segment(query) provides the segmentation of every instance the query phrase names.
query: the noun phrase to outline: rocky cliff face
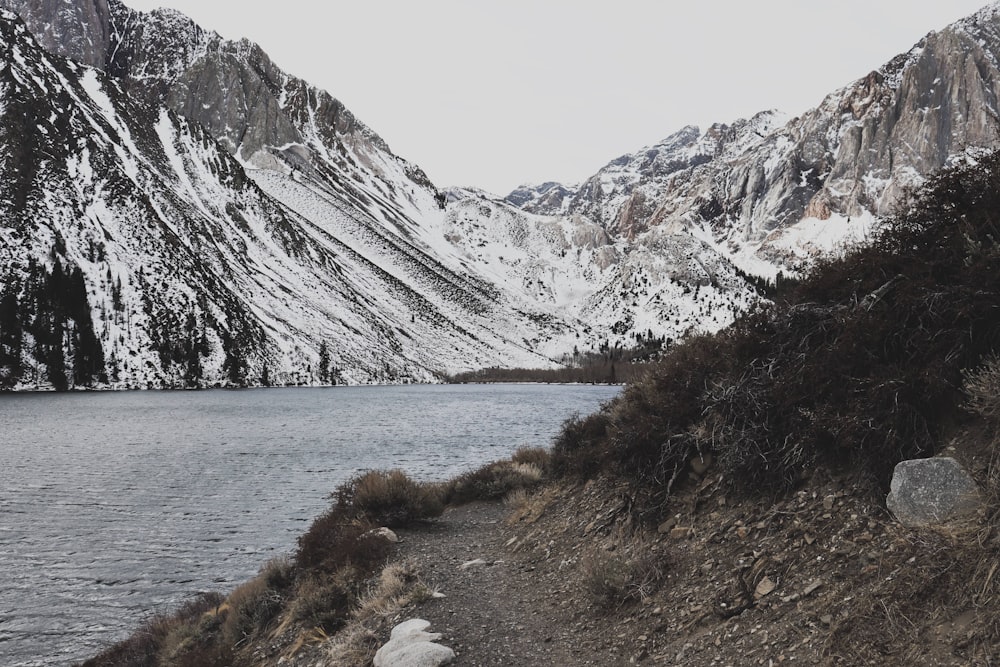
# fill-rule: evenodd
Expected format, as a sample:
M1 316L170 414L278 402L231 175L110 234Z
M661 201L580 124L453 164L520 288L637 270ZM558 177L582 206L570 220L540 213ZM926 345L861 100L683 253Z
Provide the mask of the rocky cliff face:
M864 238L876 216L888 214L907 190L930 173L971 149L996 146L1000 125L997 100L1000 89L1000 9L994 3L971 17L926 37L909 52L828 97L817 108L790 120L770 111L730 125L716 125L705 131L687 127L659 144L611 162L581 186L565 192L555 201L545 195L560 188L551 182L537 189L521 188L506 200L538 214L581 213L602 224L610 233L634 239L645 230L658 226L703 238L750 271L766 275L780 268L801 268L818 254Z
M51 52L83 64L101 68L105 65L109 48L112 42L112 28L110 22L110 10L107 0L0 0L0 8L9 10L19 15L42 46Z

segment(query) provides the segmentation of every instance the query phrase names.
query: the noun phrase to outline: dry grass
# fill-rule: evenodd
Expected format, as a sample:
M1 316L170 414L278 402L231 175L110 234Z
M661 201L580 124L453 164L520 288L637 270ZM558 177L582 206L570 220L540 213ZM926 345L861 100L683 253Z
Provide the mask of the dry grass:
M547 449L539 447L519 447L511 457L511 461L516 464L530 464L539 470L543 473L547 473L551 463L551 452Z
M663 559L639 547L631 556L624 552L611 553L604 551L592 552L580 560L579 569L581 584L594 605L605 611L618 609L631 602L647 600L658 589L666 574L666 564Z
M502 499L514 491L535 488L540 484L544 476L543 470L534 463L507 461L498 461L462 475L446 483L444 494L445 501L450 505L455 505L478 501Z
M289 608L287 620L300 626L308 631L319 629L326 633L333 633L345 625L360 594L364 578L363 574L353 567L347 566L331 574L310 574L299 579Z
M157 615L145 623L127 639L106 650L94 658L82 663L86 667L197 667L226 663L229 653L214 646L214 637L220 623L216 611L224 601L221 595L213 593L201 595L184 605L172 615Z
M418 577L415 565L411 563L395 563L386 567L365 593L346 626L340 630L326 648L332 667L351 667L368 664L379 647L378 637L373 629L383 619L412 604L423 602L430 598L432 592Z

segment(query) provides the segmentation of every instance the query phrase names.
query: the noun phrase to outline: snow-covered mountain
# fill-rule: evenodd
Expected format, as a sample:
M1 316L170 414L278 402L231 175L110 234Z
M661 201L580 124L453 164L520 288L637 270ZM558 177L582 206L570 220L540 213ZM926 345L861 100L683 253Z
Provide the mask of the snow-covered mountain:
M1000 68L1000 5L994 2L975 14L921 40L913 49L829 96L816 108L791 120L774 111L704 130L687 127L656 145L614 160L580 186L567 187L554 183L520 188L506 197L507 202L536 214L582 214L601 225L615 238L623 237L640 243L647 230L658 229L702 239L748 272L771 277L779 270L804 268L817 256L866 239L876 218L890 212L907 190L950 161L979 149L997 146L1000 135Z
M475 189L438 191L418 167L400 158L335 98L284 72L254 43L227 41L172 10L136 12L116 0L0 0L0 100L0 386L200 386L224 384L430 381L443 374L489 366L551 366L569 351L721 328L759 298L746 274L770 277L864 237L904 187L975 147L996 145L1000 21L996 5L924 40L909 53L828 97L818 108L792 120L772 111L704 131L686 127L658 144L615 160L578 187L552 183L519 189L502 200Z
M128 91L133 82L46 52L13 13L0 16L0 271L2 275L0 379L6 386L91 385L106 381L115 386L189 386L210 384L408 381L429 381L442 372L496 365L551 365L525 341L550 338L551 325L477 276L466 272L420 238L443 216L435 191L417 169L390 154L381 141L327 96L290 81L282 101L303 127L289 123L288 134L235 145L213 137L208 126ZM100 346L79 343L80 331L92 330ZM131 26L163 16L132 14ZM123 47L114 43L109 48L120 60ZM71 276L79 290L61 288ZM336 117L329 123L317 120L326 112ZM188 22L193 35L212 42ZM112 2L112 15L125 9Z

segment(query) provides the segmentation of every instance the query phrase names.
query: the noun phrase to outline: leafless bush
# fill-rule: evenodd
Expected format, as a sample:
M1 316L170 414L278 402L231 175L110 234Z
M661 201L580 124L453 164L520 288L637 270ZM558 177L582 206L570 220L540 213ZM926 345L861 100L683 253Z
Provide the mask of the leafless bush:
M339 488L334 494L338 505L355 517L365 519L375 524L393 527L401 527L417 521L440 515L444 508L439 491L435 486L413 481L401 470L370 471L356 477Z
M993 426L1000 426L1000 359L995 355L990 355L981 366L964 372L964 388L968 397L967 408L980 416Z
M605 610L616 609L627 603L646 599L656 591L665 576L665 567L663 561L652 554L646 554L629 557L607 552L597 552L584 557L580 564L581 583L594 604Z

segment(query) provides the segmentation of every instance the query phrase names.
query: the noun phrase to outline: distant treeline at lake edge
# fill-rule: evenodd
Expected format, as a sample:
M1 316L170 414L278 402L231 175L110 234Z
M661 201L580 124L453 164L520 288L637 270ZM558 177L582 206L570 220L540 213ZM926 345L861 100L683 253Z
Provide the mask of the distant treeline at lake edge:
M561 361L565 367L553 369L507 368L494 367L459 373L446 378L447 382L455 384L470 383L517 383L522 382L563 384L570 383L593 384L627 384L639 379L647 372L650 366L672 342L668 339L654 336L650 332L648 336L639 335L635 346L626 348L605 343L596 351L582 353L575 349L572 354L566 355Z

